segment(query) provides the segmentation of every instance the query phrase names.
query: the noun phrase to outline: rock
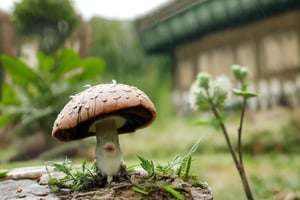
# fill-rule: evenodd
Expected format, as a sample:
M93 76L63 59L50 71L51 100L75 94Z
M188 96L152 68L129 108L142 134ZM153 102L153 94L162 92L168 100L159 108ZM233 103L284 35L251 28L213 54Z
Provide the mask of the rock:
M52 195L47 183L43 185L39 183L41 177L45 175L48 177L47 170L45 166L32 166L34 167L29 167L17 168L13 169L8 173L6 178L0 181L0 199L10 199L8 200L15 199L36 199L51 200L58 199L60 198L53 194ZM53 173L53 167L48 168L49 172Z
M39 179L43 174L47 174L47 170L45 166L32 166L34 167L30 167L16 168L11 170L7 175L10 178L15 180L24 179ZM53 169L52 167L48 167L49 172L50 171L53 171Z
M34 199L55 200L60 198L53 194L52 195L48 186L44 186L37 184L39 183L35 180L27 179L23 179L19 180L8 180L0 181L0 191L1 191L0 195L0 199L10 199L8 200L21 199L30 200Z

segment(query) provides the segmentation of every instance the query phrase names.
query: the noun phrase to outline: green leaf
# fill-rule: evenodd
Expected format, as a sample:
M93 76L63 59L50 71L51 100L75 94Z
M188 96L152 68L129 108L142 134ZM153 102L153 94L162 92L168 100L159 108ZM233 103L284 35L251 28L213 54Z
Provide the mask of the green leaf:
M202 138L201 136L191 148L188 152L188 153L183 156L184 159L187 159L193 155L191 154L194 154L196 152L200 145L200 143L202 139Z
M38 83L39 77L37 73L31 68L22 61L18 59L14 58L11 57L6 55L2 55L1 58L5 71L10 75L14 82L20 86L25 87L28 85L26 84Z
M37 56L39 63L39 70L42 72L47 73L51 72L51 71L54 67L54 62L55 64L54 58L52 56L48 56L43 53L39 51L37 54Z
M81 64L81 60L79 56L74 50L70 49L64 49L58 56L58 61L57 59L58 65L57 69L54 72L57 77L62 76L67 72L71 71L71 70L80 66Z
M0 108L2 104L3 105L16 105L20 103L20 99L16 96L16 92L13 87L12 87L8 84L5 82L2 85L2 95L3 95L1 100L0 103Z
M64 159L66 160L62 163L53 162L52 165L54 166L54 170L56 171L65 173L65 174L70 176L73 177L72 173L71 172L72 163L66 159Z
M82 71L81 72L70 77L70 80L74 82L87 81L100 77L104 69L104 65L105 65L103 60L99 58L95 57L89 57L91 58L87 58L81 62L81 67L77 69Z
M138 158L141 162L140 164L142 168L146 171L147 171L148 175L149 176L153 176L155 172L155 168L154 163L152 160L148 160L140 156L137 156Z
M249 92L245 92L244 95L244 97L248 99L249 98L255 97L258 95L255 93Z
M104 60L100 58L96 57L91 57L84 59L82 62L82 66L84 67L85 71L94 71L94 73L101 73L103 71L105 64Z
M235 95L244 97L244 98L248 99L249 98L255 97L258 95L256 93L244 91L237 89L232 89L232 91Z
M187 179L189 175L191 165L192 159L191 155L190 157L188 157L186 165L185 175L185 179Z

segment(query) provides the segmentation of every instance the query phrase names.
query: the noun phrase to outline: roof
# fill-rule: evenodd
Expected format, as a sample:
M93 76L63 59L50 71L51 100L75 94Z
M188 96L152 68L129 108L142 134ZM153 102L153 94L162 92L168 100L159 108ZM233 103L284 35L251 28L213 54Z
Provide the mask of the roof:
M238 26L244 25L251 22L261 20L271 16L291 10L300 8L300 0L173 0L162 7L136 20L135 24L145 50L148 53L164 53L172 51L176 46L202 37L210 33Z

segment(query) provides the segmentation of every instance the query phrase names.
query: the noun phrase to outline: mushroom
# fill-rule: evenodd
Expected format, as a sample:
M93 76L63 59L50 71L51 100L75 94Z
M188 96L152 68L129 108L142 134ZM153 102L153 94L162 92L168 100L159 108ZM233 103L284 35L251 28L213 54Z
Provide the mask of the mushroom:
M119 142L118 134L129 133L133 132L137 129L145 127L154 121L156 114L156 110L153 104L147 95L143 92L135 87L123 84L118 84L114 82L111 84L103 84L92 86L70 98L73 98L69 101L58 115L52 131L52 136L58 140L65 142L82 139L91 136L96 136L97 140L97 145L95 149L95 154L97 166L97 170L103 177L107 177L108 184L110 184L114 176L119 176L123 161L122 154Z

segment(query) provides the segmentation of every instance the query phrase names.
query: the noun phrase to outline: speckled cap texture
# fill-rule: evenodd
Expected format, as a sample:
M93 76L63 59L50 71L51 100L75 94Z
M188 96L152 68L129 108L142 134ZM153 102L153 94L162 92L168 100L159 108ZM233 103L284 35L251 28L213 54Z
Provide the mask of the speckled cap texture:
M123 84L111 83L113 84L102 84L90 87L83 91L71 97L72 99L69 101L58 115L53 127L52 134L53 137L60 141L69 141L76 140L95 135L95 132L90 132L89 128L94 121L111 115L120 116L126 119L124 125L118 128L118 134L134 132L137 129L142 128L152 123L156 116L156 111L155 107L147 95L136 87Z

